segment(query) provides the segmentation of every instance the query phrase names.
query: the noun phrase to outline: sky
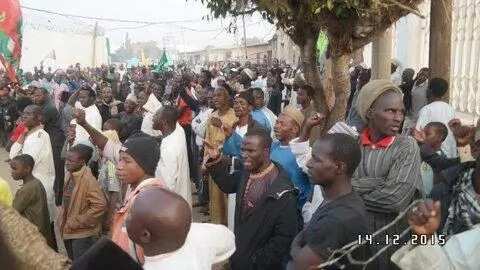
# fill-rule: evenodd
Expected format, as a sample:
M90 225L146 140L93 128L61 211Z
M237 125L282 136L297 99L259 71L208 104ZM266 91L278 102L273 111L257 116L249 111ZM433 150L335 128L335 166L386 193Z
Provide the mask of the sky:
M146 26L142 24L98 21L99 26L105 29L105 34L110 40L112 51L121 46L127 32L133 41L157 41L159 47L164 47L164 41L174 46L180 51L190 51L202 49L209 45L220 47L234 46L242 41L243 34L241 18L237 20L238 29L237 34L229 33L225 30L233 18L219 19L211 21L202 20L202 17L209 14L209 10L201 4L199 0L138 0L134 1L120 0L84 0L80 1L68 0L19 0L22 6L52 11L60 13L105 18L111 18L140 21L159 22L184 21L182 22ZM47 23L52 27L81 27L81 25L94 25L96 20L89 20L46 14L31 10L23 9L23 16L27 22L43 24ZM265 21L258 15L245 17L247 38L255 37L266 41L274 35L274 26Z

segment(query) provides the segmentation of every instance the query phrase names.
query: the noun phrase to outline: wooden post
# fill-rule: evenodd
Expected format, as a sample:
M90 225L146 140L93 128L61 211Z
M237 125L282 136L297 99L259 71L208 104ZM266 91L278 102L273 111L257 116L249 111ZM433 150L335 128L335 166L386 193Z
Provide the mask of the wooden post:
M95 67L96 63L96 41L98 29L98 22L95 22L94 30L93 34L92 43L92 67Z
M372 74L371 79L390 79L391 75L391 66L392 44L392 33L391 29L387 29L384 33L378 36L373 40L372 47Z
M431 0L430 25L429 61L429 66L431 70L431 77L440 77L450 82L451 51L452 14L452 0Z

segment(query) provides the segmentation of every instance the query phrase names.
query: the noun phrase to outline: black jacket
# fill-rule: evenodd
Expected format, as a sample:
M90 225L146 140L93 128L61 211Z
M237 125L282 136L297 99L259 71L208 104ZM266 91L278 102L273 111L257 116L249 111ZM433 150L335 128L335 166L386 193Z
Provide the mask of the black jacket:
M209 169L210 174L221 190L226 193L236 193L235 220L235 231L236 251L231 258L231 269L236 270L277 270L283 268L283 263L287 261L291 243L300 228L300 217L297 208L297 192L290 180L287 173L279 165L275 164L279 172L277 179L273 181L272 185L253 211L245 217L242 217L242 203L249 174L244 171L240 162L236 160L233 174L229 174L232 159L224 157L221 161Z

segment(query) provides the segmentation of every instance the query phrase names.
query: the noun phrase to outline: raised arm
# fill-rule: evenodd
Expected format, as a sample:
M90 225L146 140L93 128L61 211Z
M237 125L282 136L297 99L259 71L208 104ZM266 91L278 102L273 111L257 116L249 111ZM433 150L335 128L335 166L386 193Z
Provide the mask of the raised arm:
M214 149L208 142L205 142L205 149L207 153L205 157L207 161L205 165L213 180L223 192L228 194L237 192L241 178L241 173L239 169L239 160L231 157L221 155L218 149Z
M99 131L90 125L85 119L85 111L84 111L80 109L75 109L74 112L74 116L78 125L82 126L87 132L89 135L93 144L100 148L102 150L103 150L108 141L108 138L106 137Z

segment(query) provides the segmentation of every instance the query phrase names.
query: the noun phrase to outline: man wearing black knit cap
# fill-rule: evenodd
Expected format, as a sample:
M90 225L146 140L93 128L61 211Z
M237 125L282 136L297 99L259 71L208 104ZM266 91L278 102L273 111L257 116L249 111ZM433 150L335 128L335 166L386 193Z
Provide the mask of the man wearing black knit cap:
M132 203L136 196L146 188L154 186L159 187L166 187L164 181L158 178L154 178L156 168L160 158L160 149L158 143L153 137L147 136L132 136L123 143L125 144L115 143L109 140L99 132L86 123L83 111L76 111L75 115L78 124L82 126L88 132L93 143L103 151L103 156L111 160L115 163L117 169L116 173L119 179L129 185L129 187L122 206L114 215L111 229L113 241L138 262L143 263L143 251L141 247L135 245L128 237L125 226L125 221Z

